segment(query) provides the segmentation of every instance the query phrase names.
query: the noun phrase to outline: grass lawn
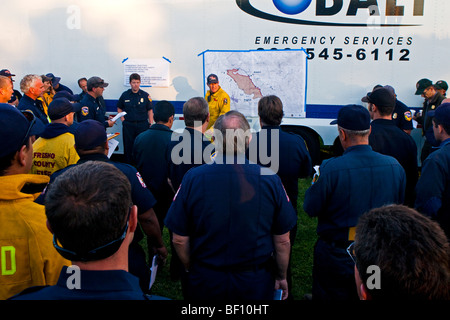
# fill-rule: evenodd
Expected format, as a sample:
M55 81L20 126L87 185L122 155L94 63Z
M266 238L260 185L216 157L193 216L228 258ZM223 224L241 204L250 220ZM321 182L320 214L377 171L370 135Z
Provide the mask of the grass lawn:
M311 293L312 275L313 247L317 238L316 231L317 219L308 217L303 210L303 204L304 194L311 182L311 179L299 180L299 188L298 211L299 216L296 240L293 247L292 260L292 270L293 284L292 293L295 300L302 300L305 293ZM152 289L152 294L164 296L176 300L183 300L181 289L181 285L179 281L172 281L169 274L170 252L169 237L167 229L165 227L163 236L166 246L169 251L169 257L165 266L159 268L155 283ZM146 241L144 240L140 243L146 248Z

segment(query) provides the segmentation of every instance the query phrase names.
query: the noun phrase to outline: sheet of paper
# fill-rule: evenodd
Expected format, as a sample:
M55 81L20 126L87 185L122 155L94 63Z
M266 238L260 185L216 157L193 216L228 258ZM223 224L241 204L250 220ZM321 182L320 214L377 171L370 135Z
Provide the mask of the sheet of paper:
M111 119L113 122L117 121L118 119L127 114L124 110L123 112L118 113L115 117Z
M110 158L118 145L119 145L119 141L115 139L112 139L108 140L109 151L108 152L108 158Z
M158 267L157 260L157 255L154 255L153 259L152 260L152 264L150 268L151 274L151 276L149 286L149 291L154 283L156 276Z

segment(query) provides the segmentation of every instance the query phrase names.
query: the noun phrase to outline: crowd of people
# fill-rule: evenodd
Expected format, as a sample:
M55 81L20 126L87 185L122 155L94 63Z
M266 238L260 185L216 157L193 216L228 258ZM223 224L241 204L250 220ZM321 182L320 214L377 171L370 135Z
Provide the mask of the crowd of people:
M117 112L127 112L122 116L125 160L111 161L106 129L115 123L107 116L103 92L109 84L98 76L78 79L81 94L75 94L53 74L27 75L20 82L21 94L13 89L13 74L5 69L0 71L0 132L3 136L0 160L0 179L3 191L0 197L0 240L1 252L0 299L26 300L45 299L115 299L152 300L168 298L152 295L149 289L151 275L147 258L156 256L160 265L165 264L168 256L167 245L171 246L170 277L181 282L183 298L188 301L273 300L275 292L281 292L281 299L293 299L292 250L298 232L297 223L300 205L310 217L317 217L317 241L314 247L312 299L326 301L369 299L450 300L450 102L445 99L446 82L420 79L415 93L424 97L423 111L415 114L396 98L394 87L377 85L360 100L368 106L350 105L342 107L330 125L337 125L339 145L336 156L321 162L303 199L299 199L298 179L310 179L315 172L306 142L300 136L282 130L283 102L274 94L262 97L257 105L261 131L253 133L243 113L230 109L230 97L220 86L218 76L211 73L206 80L209 89L205 97L193 97L183 104L184 132L172 132L175 110L169 100L153 103L149 94L140 89L140 75L130 75L130 88L118 98ZM411 135L413 118L422 127L425 144L419 150ZM162 236L164 226L169 230L170 243L165 244ZM140 243L146 237L147 253Z

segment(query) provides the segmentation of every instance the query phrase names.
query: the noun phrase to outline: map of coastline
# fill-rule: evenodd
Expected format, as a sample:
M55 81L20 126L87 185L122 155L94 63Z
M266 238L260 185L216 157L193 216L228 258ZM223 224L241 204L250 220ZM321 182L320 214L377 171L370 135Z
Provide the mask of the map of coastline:
M258 102L263 96L273 94L278 96L283 101L283 110L286 116L293 117L305 117L306 91L307 54L302 50L275 50L223 51L207 51L203 53L204 76L212 73L218 76L221 88L230 95L230 110L236 110L249 117L258 117ZM286 86L286 79L290 79L291 85ZM206 82L204 88L206 94Z
M227 75L231 77L236 83L238 86L245 94L249 95L253 95L253 99L259 99L263 97L262 92L261 94L261 89L257 87L256 86L253 82L250 76L244 75L239 74L239 69L229 69L231 70L227 70Z

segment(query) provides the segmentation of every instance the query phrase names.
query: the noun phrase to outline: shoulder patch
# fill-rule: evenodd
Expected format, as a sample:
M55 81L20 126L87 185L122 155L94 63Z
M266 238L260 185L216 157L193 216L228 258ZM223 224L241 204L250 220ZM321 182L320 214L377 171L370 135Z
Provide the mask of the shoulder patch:
M406 111L404 114L405 120L408 121L412 121L412 113L410 111Z
M139 181L143 188L147 188L147 187L142 177L139 172L136 172L136 175Z
M81 109L81 113L83 116L87 116L89 113L89 108L87 106L83 106Z

